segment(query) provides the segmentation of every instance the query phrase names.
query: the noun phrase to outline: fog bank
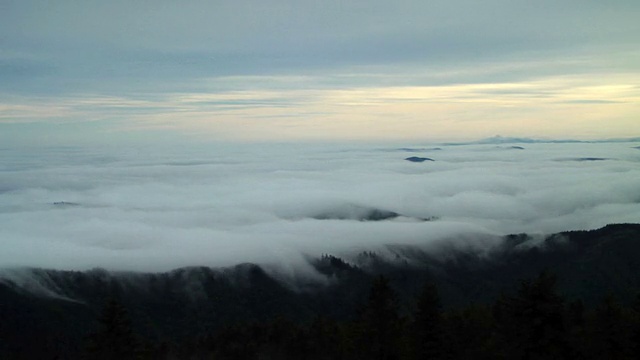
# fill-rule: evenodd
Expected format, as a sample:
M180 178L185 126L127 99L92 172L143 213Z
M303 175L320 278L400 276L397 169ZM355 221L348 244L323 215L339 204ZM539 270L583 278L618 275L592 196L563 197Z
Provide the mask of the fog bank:
M616 142L611 143L555 143L443 145L423 144L392 146L340 144L324 145L218 145L164 148L92 148L0 149L0 268L31 266L61 269L85 269L99 267L116 270L161 271L190 265L227 266L244 262L304 264L304 255L349 254L396 244L415 244L433 250L442 245L488 247L487 241L473 242L474 234L484 239L514 233L548 234L566 230L593 229L611 223L640 222L640 152L636 143ZM435 161L414 162L404 160L411 156L427 157Z

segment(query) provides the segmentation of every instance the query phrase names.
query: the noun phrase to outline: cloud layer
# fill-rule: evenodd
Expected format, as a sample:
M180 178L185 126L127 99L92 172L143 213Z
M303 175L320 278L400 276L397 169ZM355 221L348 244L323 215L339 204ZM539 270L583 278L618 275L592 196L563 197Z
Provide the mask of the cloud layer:
M330 145L217 145L174 148L51 148L36 150L0 149L0 267L38 266L65 269L84 269L98 266L110 269L159 271L189 265L225 266L244 262L302 264L304 255L350 254L363 250L375 250L390 244L416 244L433 250L444 244L483 247L487 242L478 240L511 233L551 233L565 230L597 228L609 223L636 222L640 219L640 154L635 143L534 143L517 145L525 149L502 144L480 144L407 147L334 144ZM415 155L430 157L434 162L412 163L403 159Z

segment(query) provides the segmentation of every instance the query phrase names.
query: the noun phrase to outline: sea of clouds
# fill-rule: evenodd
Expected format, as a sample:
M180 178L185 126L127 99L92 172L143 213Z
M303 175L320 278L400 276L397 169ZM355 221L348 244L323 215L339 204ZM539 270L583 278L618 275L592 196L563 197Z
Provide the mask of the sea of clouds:
M548 234L566 230L593 229L611 223L640 222L640 150L634 142L611 142L607 143L543 143L392 146L364 144L227 144L160 147L90 148L64 147L20 149L0 148L0 268L37 267L80 270L98 267L115 270L162 271L184 266L228 266L244 262L291 264L304 263L304 255L350 254L391 245L418 245L428 250L445 246L489 247L499 236L514 233ZM367 215L375 212L394 215L380 221L366 221ZM436 160L418 163L403 160L412 155Z

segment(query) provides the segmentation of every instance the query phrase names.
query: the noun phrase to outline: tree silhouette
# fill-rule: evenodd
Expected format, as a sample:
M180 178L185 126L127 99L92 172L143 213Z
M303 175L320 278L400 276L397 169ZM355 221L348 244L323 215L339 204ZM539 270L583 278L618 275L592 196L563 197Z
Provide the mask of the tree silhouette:
M567 336L564 323L564 300L556 293L556 277L549 272L543 271L534 281L523 281L516 295L512 297L504 296L496 302L495 313L501 335L509 358L530 359L562 359L569 358Z
M580 300L576 300L569 303L566 308L566 324L567 328L569 345L571 349L571 359L584 359L588 358L590 350L588 349L587 330L587 316L584 303Z
M390 360L399 358L400 354L400 342L402 335L402 322L398 313L399 306L396 292L390 287L388 279L383 276L378 276L373 282L366 305L362 311L358 322L357 351L359 356L364 359Z
M638 294L635 299L631 307L632 326L631 327L631 344L632 356L636 359L640 359L640 294Z
M311 354L307 358L322 360L337 360L342 358L344 345L343 332L337 322L322 316L317 316L310 325L308 330L310 345L310 350Z
M436 286L429 282L424 284L421 292L417 300L417 307L412 326L412 343L414 351L414 356L419 359L439 359L443 357L443 324L441 300Z
M471 304L467 308L460 310L450 310L444 318L444 325L443 350L438 354L431 354L431 357L424 356L420 359L471 359L475 360L486 359L498 359L503 357L502 349L498 347L495 341L495 323L491 311L488 306L477 304Z
M137 343L132 328L126 308L119 302L112 297L105 305L99 320L99 326L97 331L90 335L88 351L90 359L108 360L115 359L123 360L136 358Z
M629 358L631 347L631 336L632 321L628 313L610 294L595 308L594 315L594 322L590 341L593 355L601 359L625 359Z

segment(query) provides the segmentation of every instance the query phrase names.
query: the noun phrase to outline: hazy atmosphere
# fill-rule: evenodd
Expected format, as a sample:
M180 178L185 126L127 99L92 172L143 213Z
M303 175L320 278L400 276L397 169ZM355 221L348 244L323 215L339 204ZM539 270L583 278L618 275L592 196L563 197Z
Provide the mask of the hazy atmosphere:
M136 270L165 270L188 265L229 265L241 262L300 262L305 254L350 253L395 244L473 246L481 248L509 233L547 234L565 230L596 228L608 224L640 220L640 142L640 1L420 1L316 2L280 0L266 1L0 1L0 6L0 267L39 266L67 269L105 268ZM426 158L419 162L404 161L411 156Z
M0 359L8 359L532 359L640 359L640 19L640 0L366 0L0 0Z
M380 139L471 140L495 135L590 139L640 136L638 121L640 98L640 3L634 0L604 1L430 1L306 2L284 0L198 1L18 1L0 1L0 142L5 146L82 143L144 143L222 140L253 140L268 141Z

